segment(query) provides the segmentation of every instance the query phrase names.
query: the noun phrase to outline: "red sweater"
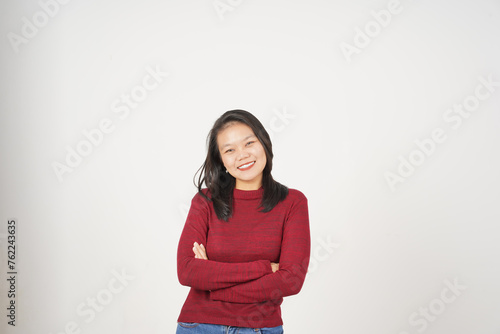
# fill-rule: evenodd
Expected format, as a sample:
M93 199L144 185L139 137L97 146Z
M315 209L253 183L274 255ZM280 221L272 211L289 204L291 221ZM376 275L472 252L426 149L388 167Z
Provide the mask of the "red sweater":
M192 287L178 317L178 322L194 322L253 328L283 326L280 306L283 301L283 297L298 294L302 287L309 263L311 245L307 199L303 193L295 189L290 189L287 198L276 205L270 212L264 213L258 208L263 192L262 187L257 190L233 189L233 216L226 222L217 218L212 204L198 193L193 197L187 219L180 238L177 255L177 270L180 284ZM205 246L208 260L194 258L193 246L194 241ZM279 270L273 273L270 262L279 263ZM205 187L202 191L210 197L209 191Z

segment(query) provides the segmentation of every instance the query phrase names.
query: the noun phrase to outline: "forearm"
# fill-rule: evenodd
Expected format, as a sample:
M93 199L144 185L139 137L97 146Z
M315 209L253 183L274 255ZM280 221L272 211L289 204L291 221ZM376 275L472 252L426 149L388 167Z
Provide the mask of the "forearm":
M303 285L305 278L309 261L309 257L303 259L302 265L295 264L283 267L280 263L280 270L251 281L216 290L212 290L209 297L213 300L238 303L254 303L272 300L276 300L288 296L294 295L299 293Z
M178 258L178 276L180 284L202 290L214 290L226 288L242 283L251 281L272 273L271 261L267 260L259 260L250 262L232 263L221 262L194 258L193 256L184 256Z

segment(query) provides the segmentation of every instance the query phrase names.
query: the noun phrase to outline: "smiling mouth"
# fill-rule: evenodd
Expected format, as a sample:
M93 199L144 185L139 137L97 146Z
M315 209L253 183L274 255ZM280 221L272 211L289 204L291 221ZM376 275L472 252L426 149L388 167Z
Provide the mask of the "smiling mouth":
M248 163L244 165L242 165L236 168L241 169L245 169L249 167L254 165L255 163L255 161Z

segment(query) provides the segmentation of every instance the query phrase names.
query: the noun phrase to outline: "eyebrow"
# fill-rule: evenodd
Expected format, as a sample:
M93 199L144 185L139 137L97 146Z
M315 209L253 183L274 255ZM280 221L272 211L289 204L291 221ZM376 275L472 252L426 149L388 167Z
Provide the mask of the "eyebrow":
M254 134L251 134L249 135L242 140L243 141L244 141L252 137L256 137L255 136ZM221 148L221 150L226 147L232 145L232 143L228 143L224 145Z

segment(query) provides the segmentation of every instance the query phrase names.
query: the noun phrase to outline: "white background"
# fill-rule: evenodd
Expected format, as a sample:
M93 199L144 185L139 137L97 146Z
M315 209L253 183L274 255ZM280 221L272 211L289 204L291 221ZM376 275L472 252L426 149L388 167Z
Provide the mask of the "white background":
M176 272L176 248L195 188L191 179L206 157L205 139L216 118L229 109L246 109L259 118L271 135L275 155L273 177L289 187L301 190L308 197L312 244L311 266L301 293L285 298L282 308L285 333L399 333L500 333L500 252L499 201L500 1L457 1L401 0L390 17L384 16L391 1L187 1L88 1L74 0L43 10L49 2L4 0L0 6L1 37L0 212L2 332L30 334L83 333L174 333L179 312L190 288L179 285ZM7 326L7 220L17 219L16 271L16 327ZM83 131L95 130L104 118L114 126L59 180L53 164L65 164L69 150L86 146ZM111 107L124 94L139 93L148 68L169 74L125 117ZM485 96L467 118L462 117L460 126L443 118L452 106L474 101L477 88ZM402 160L412 158L419 164L391 188L385 173L397 174ZM446 139L424 155L414 142L428 140L439 127ZM119 292L110 292L109 283L114 281L114 270L130 276ZM89 300L98 297L105 302L91 320ZM357 52L346 57L340 46L357 46ZM489 77L495 83L490 91L479 85ZM446 281L460 286L454 295ZM23 43L12 43L13 34ZM25 26L36 23L34 32Z

